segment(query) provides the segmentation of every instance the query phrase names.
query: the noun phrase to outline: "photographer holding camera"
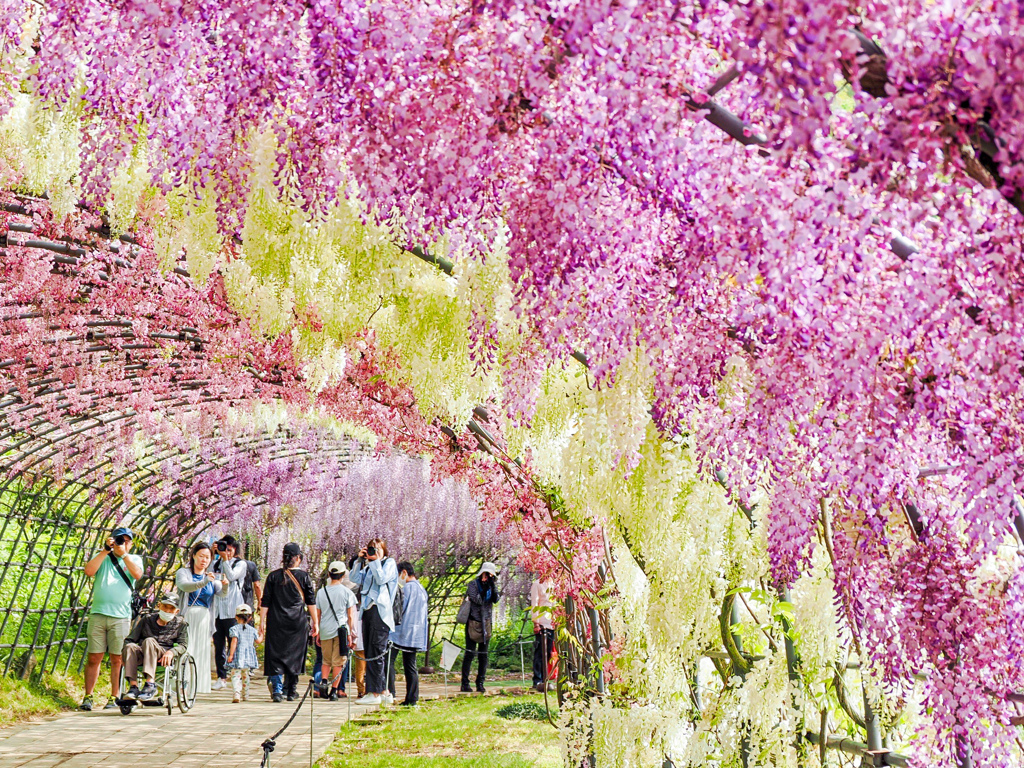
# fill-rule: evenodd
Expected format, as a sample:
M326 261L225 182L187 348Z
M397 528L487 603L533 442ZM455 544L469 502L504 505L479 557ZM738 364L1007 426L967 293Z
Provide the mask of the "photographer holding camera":
M129 554L133 539L133 532L124 526L113 529L102 550L83 565L86 576L93 579L92 603L87 626L87 661L85 669L85 695L80 709L90 712L93 708L93 693L105 652L110 657L112 697L108 701L104 709L118 709L114 701L119 695L119 681L122 664L122 647L130 629L134 584L143 574L143 563L141 557Z
M386 698L391 700L384 673L384 656L390 634L395 628L393 609L395 592L398 588L398 571L394 560L388 556L387 546L381 538L374 538L361 550L359 568L351 578L360 588L360 608L362 622L363 656L366 666L366 694L355 703L362 704L379 704Z
M189 551L188 564L176 570L174 580L178 592L180 609L188 625L188 646L195 661L197 673L197 693L211 693L210 667L211 619L215 597L223 588L223 575L214 573L208 569L213 559L211 547L203 540L193 545Z
M462 664L460 692L470 693L470 675L474 654L478 660L478 673L476 679L476 691L483 694L488 662L488 649L492 631L492 621L493 605L497 604L501 597L497 584L497 568L492 562L485 562L476 578L469 583L466 594L470 607L465 633L466 651Z
M220 690L226 688L228 676L227 662L228 648L230 642L229 633L236 623L236 609L244 603L242 589L247 573L247 562L236 557L237 543L233 536L225 535L215 544L216 552L212 571L221 578L222 588L214 600L214 655L218 680L212 685L212 690Z

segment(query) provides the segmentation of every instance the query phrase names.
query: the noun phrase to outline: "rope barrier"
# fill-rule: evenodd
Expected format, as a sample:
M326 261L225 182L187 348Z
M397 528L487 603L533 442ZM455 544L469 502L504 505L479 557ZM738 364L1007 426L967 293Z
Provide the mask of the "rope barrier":
M269 764L270 753L273 752L276 746L276 741L287 728L292 724L313 688L315 684L311 678L304 693L298 704L286 723L275 733L267 739L261 744L264 753L260 768L266 768ZM312 721L311 723L311 732L312 730Z
M300 700L292 714L281 728L271 736L262 742L263 757L259 768L270 768L270 756L277 746L276 741L287 729L293 723L308 697L311 703L310 720L310 758L312 762L313 746L313 718L311 694L316 686L315 680L310 679ZM429 647L428 651L444 643L448 642L468 654L479 654L496 653L507 648L523 644L525 636L521 633L516 640L493 649L486 648L478 651L472 651L449 641L443 640ZM392 649L398 647L389 640L381 654L368 658L358 655L363 652L353 649L352 656L365 661L376 661L382 659L389 659ZM388 662L386 662L384 676L386 685L388 677ZM545 685L545 704L547 707L547 694Z
M364 656L359 656L358 653L365 653L365 651L360 651L353 649L352 655L356 657L357 659L369 662L370 661L374 661L385 658L389 653L394 644L388 641L384 651L379 655L371 658L367 658Z
M314 690L315 686L314 680L310 679L301 699L286 723L277 732L262 742L263 756L260 768L268 768L270 764L270 755L276 747L276 741L293 722L307 699ZM493 649L486 647L482 650L470 650L450 641L443 640L429 647L427 652L447 642L468 654L480 655L497 652L521 644L526 640L522 631L516 640ZM366 662L389 659L392 648L398 647L389 640L382 653L376 656L367 658L364 651L352 650L352 656ZM311 705L310 739L311 739L310 753L312 757L313 722ZM387 661L384 674L386 684L388 677Z
M470 650L448 639L444 639L429 646L425 653L428 653L446 642L455 647L468 654L482 654L497 653L513 646L525 644L533 644L534 640L534 636L529 636L525 635L521 632L517 639L511 642L492 648L488 646L482 650Z

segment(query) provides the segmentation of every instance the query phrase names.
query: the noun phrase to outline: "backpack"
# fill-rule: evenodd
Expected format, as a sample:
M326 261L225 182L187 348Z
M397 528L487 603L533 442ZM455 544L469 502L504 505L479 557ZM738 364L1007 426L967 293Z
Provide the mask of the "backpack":
M260 580L258 567L252 560L246 560L246 575L243 581L241 590L243 599L245 603L256 609L257 608L253 605L254 593L253 583Z
M402 621L404 610L404 598L402 586L396 581L395 593L392 595L393 601L393 620L396 627L400 625Z
M393 619L396 627L400 625L402 621L404 610L404 598L402 588L397 584L395 594L393 597Z

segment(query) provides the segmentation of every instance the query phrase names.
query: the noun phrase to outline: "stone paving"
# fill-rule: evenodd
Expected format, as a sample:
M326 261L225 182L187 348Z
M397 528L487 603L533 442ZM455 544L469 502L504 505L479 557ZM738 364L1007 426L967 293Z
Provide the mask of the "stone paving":
M296 703L271 703L264 678L260 677L250 687L250 701L233 704L229 690L200 695L193 710L183 715L176 707L170 717L164 708L137 707L130 716L122 716L118 710L68 713L49 719L0 730L0 768L116 768L160 768L167 765L177 768L258 768L262 759L261 743L286 723ZM338 729L351 716L354 720L375 707L356 706L353 698L333 702L313 700L313 764L333 740ZM310 765L310 704L308 699L292 724L279 739L270 761L271 768L297 768ZM443 696L442 685L426 684L421 685L421 699ZM399 701L404 694L404 684L399 680L397 687Z

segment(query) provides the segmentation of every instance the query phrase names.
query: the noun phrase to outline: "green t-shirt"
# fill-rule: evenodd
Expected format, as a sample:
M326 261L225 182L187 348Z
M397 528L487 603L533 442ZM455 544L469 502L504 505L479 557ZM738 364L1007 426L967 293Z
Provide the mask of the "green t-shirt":
M132 591L121 576L108 555L103 561L95 576L93 586L93 597L91 613L117 618L131 618L131 599ZM125 559L131 561L141 568L142 560L140 556L128 554ZM122 560L119 564L130 582L134 585L135 580Z

